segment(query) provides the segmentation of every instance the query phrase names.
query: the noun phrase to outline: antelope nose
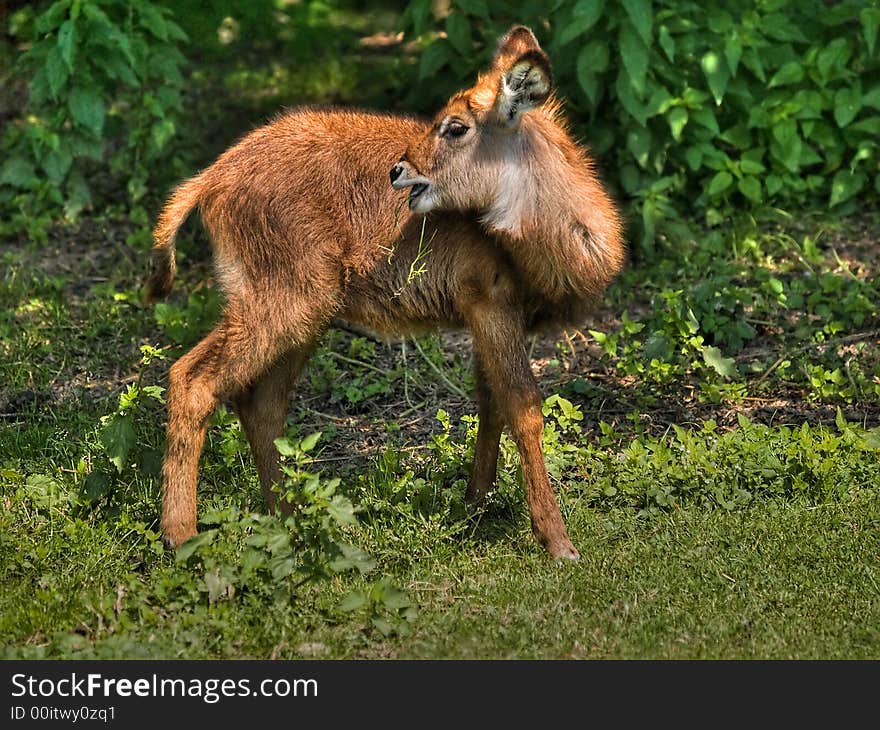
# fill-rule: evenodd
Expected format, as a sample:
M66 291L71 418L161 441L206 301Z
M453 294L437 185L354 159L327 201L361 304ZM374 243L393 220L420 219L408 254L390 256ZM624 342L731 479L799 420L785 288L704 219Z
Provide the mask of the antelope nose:
M403 166L399 163L393 167L390 172L390 178L392 185L400 176L404 170Z

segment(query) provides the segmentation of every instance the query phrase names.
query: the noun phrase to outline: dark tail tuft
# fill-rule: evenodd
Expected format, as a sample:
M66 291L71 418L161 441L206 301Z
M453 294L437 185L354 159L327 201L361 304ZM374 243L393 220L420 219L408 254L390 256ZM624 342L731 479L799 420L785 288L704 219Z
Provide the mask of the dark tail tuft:
M197 175L176 188L159 217L153 233L153 269L144 286L142 298L146 305L166 296L171 291L176 273L175 246L175 237L178 230L192 209L198 204L203 185L202 175Z

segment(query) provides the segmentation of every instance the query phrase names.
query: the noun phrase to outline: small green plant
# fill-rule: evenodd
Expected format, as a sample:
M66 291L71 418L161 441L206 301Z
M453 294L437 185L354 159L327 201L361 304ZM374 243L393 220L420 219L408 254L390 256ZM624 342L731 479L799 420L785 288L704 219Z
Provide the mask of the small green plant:
M83 462L81 470L87 471L83 486L86 498L94 504L107 494L118 476L135 468L146 474L157 475L161 467L161 455L152 438L146 435L147 422L157 415L157 405L164 405L164 387L154 384L144 384L145 373L154 362L165 359L165 349L144 344L140 349L141 355L136 381L128 386L121 394L115 411L101 418L101 425L99 431L100 453L96 462L89 469Z
M376 563L364 550L349 543L345 536L346 530L356 525L356 508L349 499L339 492L340 478L327 478L311 469L311 453L322 434L315 432L300 440L285 437L275 440L282 459L283 480L277 486L279 499L292 506L288 514L260 515L229 507L209 511L202 520L203 529L199 534L179 547L176 552L176 561L202 571L199 590L211 602L232 599L246 591L285 603L296 600L305 585L353 570L365 576L375 569Z
M385 577L375 582L366 591L353 591L340 602L338 609L346 613L365 613L371 625L383 636L388 637L394 635L406 636L410 631L410 626L417 616L417 609L408 595L393 584L390 578Z

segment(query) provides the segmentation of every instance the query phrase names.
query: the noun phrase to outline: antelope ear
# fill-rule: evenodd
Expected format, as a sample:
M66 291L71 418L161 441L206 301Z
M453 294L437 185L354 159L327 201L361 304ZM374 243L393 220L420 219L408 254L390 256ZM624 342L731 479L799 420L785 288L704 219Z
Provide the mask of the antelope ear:
M552 73L549 60L530 30L523 26L516 26L501 39L493 63L493 70L499 73L498 89L495 104L495 109L499 122L504 126L512 128L519 124L522 114L543 104L550 95L552 88Z

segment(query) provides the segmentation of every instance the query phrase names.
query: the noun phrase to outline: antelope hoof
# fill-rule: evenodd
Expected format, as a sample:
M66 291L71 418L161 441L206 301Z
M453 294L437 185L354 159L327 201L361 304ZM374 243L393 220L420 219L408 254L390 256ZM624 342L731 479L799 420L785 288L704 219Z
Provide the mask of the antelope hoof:
M197 535L198 532L195 526L175 525L175 526L162 527L163 541L168 548L177 548L187 540Z
M565 560L579 560L580 556L579 553L565 533L561 537L539 539L546 549L552 558L558 561Z
M552 547L548 546L548 551L553 558L557 561L567 560L576 561L580 559L579 553L570 541L566 541L564 542Z
M473 483L468 485L464 498L464 500L468 507L475 511L479 511L485 508L488 495L492 489L474 485Z

